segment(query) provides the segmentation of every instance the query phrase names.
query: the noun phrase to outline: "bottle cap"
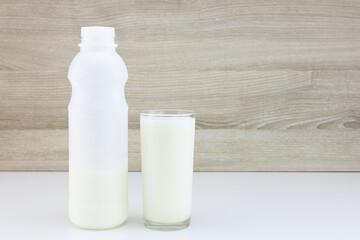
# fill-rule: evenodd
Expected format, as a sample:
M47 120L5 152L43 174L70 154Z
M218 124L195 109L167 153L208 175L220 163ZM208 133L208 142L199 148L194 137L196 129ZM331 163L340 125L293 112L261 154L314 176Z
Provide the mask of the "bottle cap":
M115 31L116 30L112 27L111 27L89 26L91 27L82 27L81 30L81 35L82 39L81 44L95 43L99 44L97 43L103 44L101 43L110 44L114 44Z

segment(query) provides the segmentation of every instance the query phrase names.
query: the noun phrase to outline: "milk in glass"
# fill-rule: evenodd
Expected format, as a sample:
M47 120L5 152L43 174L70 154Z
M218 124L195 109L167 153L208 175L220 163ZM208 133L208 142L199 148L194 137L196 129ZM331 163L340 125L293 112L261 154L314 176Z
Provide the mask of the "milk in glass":
M143 192L143 211L145 223L154 224L174 225L190 221L191 211L192 184L194 149L195 119L191 114L175 111L145 112L141 113L141 150L142 170Z

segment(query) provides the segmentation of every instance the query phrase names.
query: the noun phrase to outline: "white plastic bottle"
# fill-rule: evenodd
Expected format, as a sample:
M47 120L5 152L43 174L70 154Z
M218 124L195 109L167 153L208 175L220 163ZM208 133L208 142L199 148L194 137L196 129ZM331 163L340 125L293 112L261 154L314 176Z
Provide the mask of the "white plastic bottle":
M82 27L81 32L82 40L80 45L80 51L73 60L69 68L68 77L72 87L72 95L69 108L69 216L72 223L79 227L90 229L104 229L111 228L121 225L127 218L128 203L127 190L128 155L128 107L125 99L124 88L128 75L126 67L122 59L115 50L116 45L114 41L115 33L114 28L108 27Z

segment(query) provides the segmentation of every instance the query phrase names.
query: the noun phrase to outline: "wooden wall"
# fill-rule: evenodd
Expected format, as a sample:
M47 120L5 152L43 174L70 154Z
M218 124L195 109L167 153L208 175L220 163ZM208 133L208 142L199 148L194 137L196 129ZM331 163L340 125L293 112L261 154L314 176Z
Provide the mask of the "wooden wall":
M360 1L293 1L283 0L267 1L205 0L169 1L61 0L57 1L35 0L1 0L0 7L0 170L48 170L55 171L68 169L67 106L72 90L67 79L67 69L78 48L81 26L100 25L115 27L119 52L128 66L129 78L126 88L126 95L129 106L129 170L140 170L139 142L139 112L146 109L169 108L191 109L197 111L197 125L195 170L202 171L360 171Z

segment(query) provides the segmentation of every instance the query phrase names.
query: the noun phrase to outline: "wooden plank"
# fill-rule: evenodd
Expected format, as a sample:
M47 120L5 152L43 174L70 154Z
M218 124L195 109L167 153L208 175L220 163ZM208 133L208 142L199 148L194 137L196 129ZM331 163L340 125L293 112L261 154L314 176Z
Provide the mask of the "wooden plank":
M195 171L360 171L360 154L358 147L360 143L359 130L349 130L345 131L337 130L295 131L242 130L222 130L200 130L196 131ZM0 145L2 149L0 153L0 170L14 171L19 170L30 171L34 170L49 171L68 171L68 161L67 130L0 130ZM129 171L140 171L140 155L139 130L129 130Z
M0 73L0 129L26 129L63 128L67 127L67 105L70 99L71 91L70 84L65 73L17 73Z
M67 131L63 130L0 130L0 144L1 148L0 155L0 170L18 170L23 171L40 170L50 170L48 171L64 170L68 164L67 150L68 148Z
M290 71L208 71L206 72L188 72L172 76L166 73L143 74L127 84L127 96L130 107L130 127L139 128L139 112L144 109L165 108L171 106L177 108L188 108L197 111L197 129L264 129L273 130L302 129L309 130L319 128L329 129L358 128L360 116L360 71L316 72Z
M197 111L197 129L208 129L232 128L241 129L306 129L323 128L327 129L346 128L359 128L360 112L360 71L331 71L327 72L281 71L213 71L195 72L171 73L173 72L136 72L132 74L126 86L126 95L129 106L129 128L134 129L139 129L139 114L141 110L159 108L170 108L191 109ZM0 73L1 84L0 91L0 129L67 129L67 107L71 93L70 85L64 73L40 73L27 74L19 73Z
M119 51L128 65L130 72L146 71L237 70L351 70L358 69L360 65L360 57L358 53L360 49L360 1L290 1L284 0L270 1L238 1L230 0L220 1L216 0L208 1L133 1L97 0L93 1L79 0L66 0L56 3L43 0L32 1L28 0L12 1L7 0L0 3L0 68L5 71L46 71L50 70L65 71L76 52L80 36L79 31L81 26L90 25L110 25L116 27Z

